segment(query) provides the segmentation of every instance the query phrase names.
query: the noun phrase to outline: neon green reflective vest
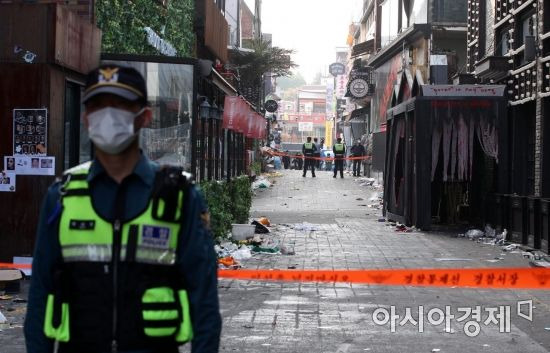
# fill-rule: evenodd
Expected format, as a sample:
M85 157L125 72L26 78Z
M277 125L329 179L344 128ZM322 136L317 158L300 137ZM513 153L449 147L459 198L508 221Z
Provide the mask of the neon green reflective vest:
M148 207L134 219L108 221L99 216L94 209L88 186L87 177L91 163L86 163L64 172L66 180L60 190L63 210L59 219L59 239L63 261L61 268L54 273L54 292L48 295L45 315L44 332L47 337L66 344L70 351L95 344L101 349L115 340L119 350L136 349L133 347L147 347L154 343L157 347L177 345L191 340L193 336L187 293L181 274L176 265L178 238L180 232L185 189L181 189L174 197L178 206L171 219L165 219L166 201L161 198L151 198Z
M338 143L334 145L334 148L336 152L340 152L343 153L344 151L344 144Z

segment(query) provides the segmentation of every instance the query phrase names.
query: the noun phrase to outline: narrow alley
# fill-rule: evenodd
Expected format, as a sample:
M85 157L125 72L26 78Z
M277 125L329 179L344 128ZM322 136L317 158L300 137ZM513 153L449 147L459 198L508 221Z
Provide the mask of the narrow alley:
M412 352L546 352L550 346L549 331L550 296L547 291L484 290L457 288L425 288L419 287L305 283L275 283L219 279L220 297L224 321L220 351L232 352ZM273 223L271 236L284 248L294 250L295 255L257 254L241 263L248 269L356 269L423 268L529 267L521 252L504 252L500 246L486 245L452 234L409 232L397 232L388 222L380 222L381 210L368 206L378 204L376 197L379 192L348 175L343 179L333 179L329 173L319 171L316 178L303 178L299 172L290 170L276 179L273 187L257 191L252 210L254 217L267 216ZM500 332L497 323L486 324L488 309L510 306L511 316L510 333ZM399 316L392 334L389 321L383 325L375 323L372 313L377 309L391 311L392 305ZM466 336L463 324L477 320L475 314L457 322L468 309L474 314L477 306L481 306L480 329L475 337ZM533 322L517 315L517 301L531 301L533 308ZM435 315L428 321L425 315L433 308L444 310L450 305L449 327ZM423 307L425 319L422 333L420 322L414 325L410 322L401 324L408 307L414 320L418 320L419 305Z

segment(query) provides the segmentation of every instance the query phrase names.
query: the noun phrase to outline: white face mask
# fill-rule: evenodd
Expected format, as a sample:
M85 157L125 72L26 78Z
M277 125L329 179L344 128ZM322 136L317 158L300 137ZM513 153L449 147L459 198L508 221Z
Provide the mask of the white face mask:
M88 119L89 125L88 130L90 138L96 147L109 154L118 154L127 148L135 139L137 135L134 131L134 119L138 116L142 114L145 108L136 113L121 109L106 107L88 115Z

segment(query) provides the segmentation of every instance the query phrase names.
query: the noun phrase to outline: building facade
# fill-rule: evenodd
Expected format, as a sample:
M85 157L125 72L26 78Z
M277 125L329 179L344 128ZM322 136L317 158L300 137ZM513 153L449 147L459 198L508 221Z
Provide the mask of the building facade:
M447 84L455 74L466 71L466 44L467 0L421 0L415 1L393 0L366 0L363 5L364 12L359 28L359 33L354 36L361 41L352 47L352 58L357 58L354 62L354 67L359 71L371 71L372 96L368 126L368 131L376 141L372 149L373 160L383 161L385 152L384 138L386 129L387 111L391 106L395 91L404 76L411 82L416 79L419 84ZM382 162L372 166L380 170L385 166ZM405 92L406 96L411 92Z
M518 0L514 1L492 0L485 1L468 0L468 47L467 70L476 83L505 84L508 101L507 116L507 131L499 131L499 138L507 141L505 150L498 152L504 157L499 159L499 168L506 168L508 177L504 181L504 190L497 197L499 212L496 222L509 229L518 241L548 250L548 209L547 200L550 196L550 122L550 19L550 1L540 0Z

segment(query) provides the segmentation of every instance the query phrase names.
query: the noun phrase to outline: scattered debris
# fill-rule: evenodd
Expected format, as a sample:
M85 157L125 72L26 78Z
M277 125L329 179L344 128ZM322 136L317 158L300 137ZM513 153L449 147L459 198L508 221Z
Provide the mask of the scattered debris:
M503 247L502 249L503 251L507 251L510 252L515 250L519 248L520 246L520 244L510 244L508 245Z
M258 246L257 245L251 248L253 252L262 253L275 254L279 254L281 253L279 247L275 246L276 247Z
M398 224L400 225L396 225L396 227L395 231L398 232L412 232L412 229L407 227L404 225L402 224Z
M454 261L472 261L472 259L462 258L435 258L434 260L439 262Z
M241 267L241 265L231 256L228 256L218 259L218 264L222 266L221 268L227 268L236 269Z
M0 313L0 324L2 324L7 323L7 319L6 318L2 313L1 311Z
M283 245L280 248L281 253L284 255L295 255L295 251L294 248L289 248Z
M255 225L255 233L258 234L265 234L270 232L270 231L266 226L255 220L250 223L253 225Z
M474 240L484 236L484 232L478 229L472 229L467 232L466 232L465 236L472 240Z
M237 261L244 260L251 258L252 256L250 249L248 246L242 246L242 247L232 253L232 257Z
M495 238L496 236L496 230L491 227L491 225L487 224L485 227L485 236L489 238Z
M361 201L365 199L362 198L360 197L355 199L358 201Z
M306 222L304 222L300 224L296 224L294 227L295 230L308 231L308 232L317 231L318 229L313 224Z
M266 217L259 217L261 218L257 221L260 223L265 226L271 226L271 224L270 220Z
M262 176L258 178L252 183L252 188L253 190L260 189L266 189L272 186L272 183L268 181L265 177Z

